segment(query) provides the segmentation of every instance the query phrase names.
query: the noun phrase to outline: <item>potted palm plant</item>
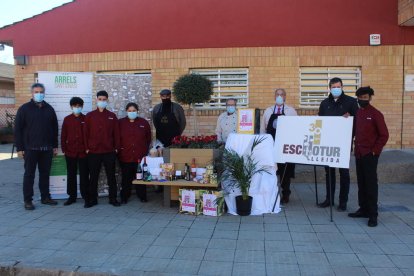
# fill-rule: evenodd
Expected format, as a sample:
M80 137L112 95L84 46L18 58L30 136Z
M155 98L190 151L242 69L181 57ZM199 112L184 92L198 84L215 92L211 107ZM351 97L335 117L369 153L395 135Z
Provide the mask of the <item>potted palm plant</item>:
M221 175L221 180L224 185L224 182L227 193L229 188L239 188L242 194L236 197L236 202L237 214L244 216L250 216L253 198L248 194L253 176L257 174L270 173L266 167L259 166L258 162L253 159L253 152L256 146L260 144L266 137L258 137L255 138L248 154L244 155L239 155L234 149L225 149L223 154L222 163L223 171Z

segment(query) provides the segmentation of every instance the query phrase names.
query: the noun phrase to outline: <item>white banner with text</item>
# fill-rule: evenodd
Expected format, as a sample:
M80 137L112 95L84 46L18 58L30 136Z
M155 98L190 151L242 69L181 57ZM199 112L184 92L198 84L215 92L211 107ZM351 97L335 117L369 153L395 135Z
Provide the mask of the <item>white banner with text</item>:
M353 117L329 116L279 116L277 123L277 129L275 138L274 149L275 159L277 163L294 163L301 164L320 165L339 168L349 168L352 138L353 121Z

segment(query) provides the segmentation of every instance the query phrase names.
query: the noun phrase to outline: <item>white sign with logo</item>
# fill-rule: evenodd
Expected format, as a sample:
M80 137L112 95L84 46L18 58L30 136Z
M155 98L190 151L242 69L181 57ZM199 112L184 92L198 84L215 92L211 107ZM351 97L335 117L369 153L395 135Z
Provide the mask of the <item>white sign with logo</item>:
M282 116L278 118L274 149L275 159L277 163L292 163L318 165L341 168L349 168L352 138L353 117L345 118L341 116Z
M42 71L38 73L38 81L45 85L46 90L45 95L45 101L49 103L55 110L59 124L59 130L60 130L64 117L72 113L69 102L72 97L78 97L83 98L84 104L82 113L86 114L92 110L93 75L93 73L63 72L46 72Z
M182 193L182 211L185 211L194 213L196 210L195 191L193 190L183 190Z
M69 102L72 97L79 97L83 99L84 104L82 113L86 114L92 110L93 73L63 72L49 72L43 71L38 73L38 82L45 85L45 101L49 103L55 110L57 116L59 129L59 136L58 140L60 145L60 137L61 129L64 117L72 113ZM63 168L63 163L66 167L64 158L59 156L54 158L52 165L52 171L50 179L50 191L52 198L63 198L67 197L66 190L66 168Z
M203 214L209 216L217 216L217 204L216 202L217 196L213 194L203 194Z

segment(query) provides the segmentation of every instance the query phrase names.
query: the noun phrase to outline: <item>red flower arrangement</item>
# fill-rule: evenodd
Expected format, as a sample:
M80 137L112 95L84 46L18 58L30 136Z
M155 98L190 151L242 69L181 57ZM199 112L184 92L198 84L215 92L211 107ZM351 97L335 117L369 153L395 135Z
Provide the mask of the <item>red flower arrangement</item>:
M173 138L170 148L216 148L220 147L221 143L217 142L217 137L216 135L212 135L210 136L190 136L192 137L184 136L177 136Z

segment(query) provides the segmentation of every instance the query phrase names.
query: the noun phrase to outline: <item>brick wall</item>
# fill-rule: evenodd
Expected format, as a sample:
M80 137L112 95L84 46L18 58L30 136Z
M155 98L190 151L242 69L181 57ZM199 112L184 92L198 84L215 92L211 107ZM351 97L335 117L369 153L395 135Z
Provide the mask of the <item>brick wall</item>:
M398 24L403 25L405 25L406 22L414 19L414 0L399 0L398 3Z
M249 48L200 49L147 51L43 56L29 57L29 65L22 67L16 67L16 102L18 106L27 101L30 97L29 88L35 77L36 71L126 71L131 70L150 71L152 75L153 95L153 105L160 103L158 91L164 88L171 88L175 80L181 75L187 73L193 68L249 68L249 94L250 107L263 109L274 103L273 89L281 86L287 90L287 103L298 108L299 98L299 67L304 66L360 66L362 73L362 85L370 85L376 90L373 104L384 113L390 132L390 139L387 146L391 148L409 147L414 149L414 123L411 119L414 111L413 93L405 93L403 99L403 70L407 73L414 72L414 46L395 46L382 46L376 47L360 46L327 47L316 46L312 47L271 47ZM200 134L213 134L219 111L199 111L198 115L199 129ZM298 114L307 115L314 115L316 110L300 109ZM188 117L187 135L193 133L192 118Z

